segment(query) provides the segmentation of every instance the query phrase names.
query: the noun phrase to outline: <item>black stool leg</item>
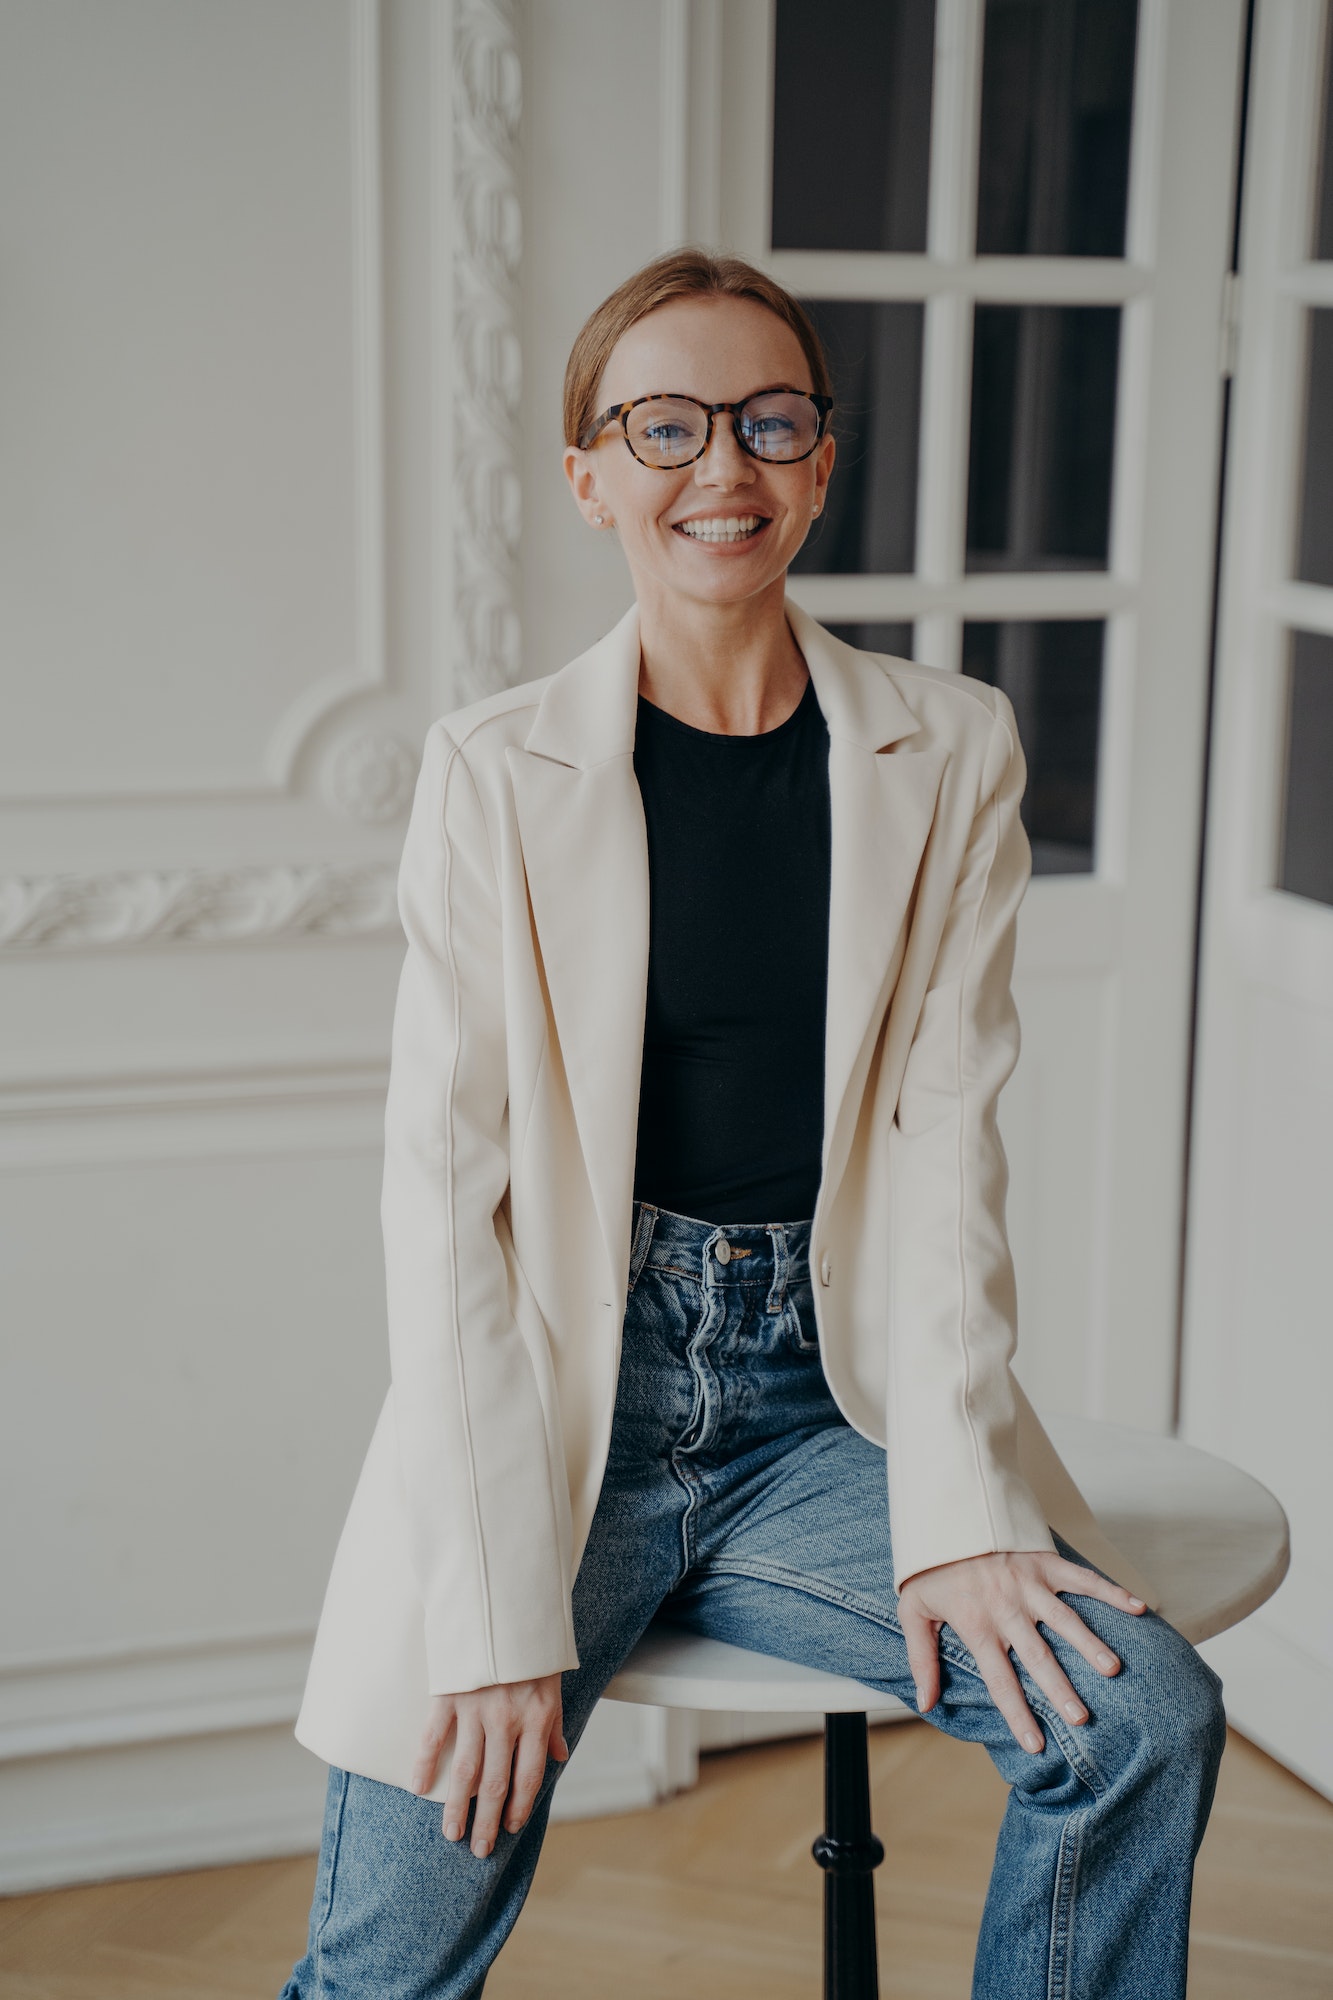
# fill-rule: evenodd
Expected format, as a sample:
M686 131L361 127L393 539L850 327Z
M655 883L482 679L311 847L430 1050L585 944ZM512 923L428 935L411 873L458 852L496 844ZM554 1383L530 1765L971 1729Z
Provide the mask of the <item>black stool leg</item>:
M825 1832L813 1843L814 1858L826 1872L824 1910L824 2000L879 2000L872 1871L883 1860L884 1850L871 1828L866 1714L862 1712L825 1715Z

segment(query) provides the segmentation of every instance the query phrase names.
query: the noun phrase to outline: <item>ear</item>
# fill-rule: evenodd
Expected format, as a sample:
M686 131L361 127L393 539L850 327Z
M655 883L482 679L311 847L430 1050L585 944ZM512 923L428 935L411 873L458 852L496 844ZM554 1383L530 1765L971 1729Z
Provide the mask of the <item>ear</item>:
M815 457L815 505L822 514L827 498L827 490L836 454L836 442L831 433L822 438Z
M575 446L568 446L564 452L562 462L575 502L589 526L607 526L613 524L610 512L599 491L597 478L591 454Z

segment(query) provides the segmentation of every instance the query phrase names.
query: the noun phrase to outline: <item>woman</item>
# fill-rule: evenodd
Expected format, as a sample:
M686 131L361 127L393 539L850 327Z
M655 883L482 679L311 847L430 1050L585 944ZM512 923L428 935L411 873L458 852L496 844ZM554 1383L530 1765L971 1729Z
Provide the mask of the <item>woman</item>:
M1006 1999L1183 1993L1190 1885L1224 1734L1216 1678L1140 1598L1056 1458L1010 1372L1016 1312L995 1101L1018 1056L1009 973L1029 854L1018 812L1025 771L1008 700L979 682L853 651L784 600L785 573L822 507L834 461L827 365L806 315L780 287L742 262L683 251L652 263L604 302L579 335L567 368L565 472L589 529L620 536L637 604L606 639L558 673L449 715L431 730L400 877L407 952L394 1028L383 1203L393 1380L335 1562L297 1735L333 1766L308 1946L286 1996L476 1996L531 1883L556 1777L601 1691L658 1610L697 1631L835 1671L907 1698L943 1730L983 1742L1012 1788L982 1928L974 1993Z

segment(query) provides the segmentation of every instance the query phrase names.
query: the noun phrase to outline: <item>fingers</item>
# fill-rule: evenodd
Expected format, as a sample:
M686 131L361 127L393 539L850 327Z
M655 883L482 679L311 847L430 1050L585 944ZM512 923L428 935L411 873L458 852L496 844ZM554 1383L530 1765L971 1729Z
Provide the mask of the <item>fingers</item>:
M1056 1557L1042 1564L1048 1587L1025 1605L1005 1632L1010 1649L1060 1714L1077 1727L1089 1721L1088 1709L1061 1667L1060 1662L1038 1628L1038 1622L1067 1641L1091 1665L1108 1678L1121 1670L1121 1659L1058 1592L1079 1593L1138 1616L1147 1608L1144 1602L1123 1587L1078 1564ZM1024 1743L1028 1729L1024 1723L1017 1739Z
M1020 1747L1031 1754L1038 1754L1044 1748L1044 1737L1029 1707L1002 1641L993 1635L969 1647L992 1699Z
M487 1730L480 1783L477 1787L471 1846L472 1852L480 1859L486 1858L494 1848L504 1804L509 1792L514 1751L515 1734L512 1724L501 1723Z
M1010 1641L1013 1652L1054 1706L1068 1721L1077 1726L1088 1722L1088 1711L1062 1669L1057 1658L1034 1624L1024 1621L1014 1632Z
M454 1726L455 1712L452 1704L447 1697L437 1697L432 1700L417 1759L414 1765L410 1782L412 1791L422 1795L428 1792L434 1782L440 1755Z
M899 1617L915 1688L918 1711L924 1713L930 1710L938 1699L940 1690L937 1623L920 1610L905 1596L899 1601Z
M1144 1601L1120 1585L1083 1566L1058 1557L1051 1557L1042 1565L1048 1588L1063 1593L1092 1597L1135 1616L1141 1615L1147 1607Z
M512 1780L504 1823L506 1830L512 1834L520 1831L530 1814L545 1774L548 1733L539 1717L534 1725L525 1728L519 1737L514 1755Z
M1044 1603L1036 1607L1034 1614L1041 1622L1068 1642L1099 1672L1108 1677L1120 1672L1121 1660L1100 1636L1089 1628L1070 1604L1052 1594Z
M453 1759L450 1771L442 1817L444 1836L451 1841L460 1839L467 1820L471 1800L481 1772L485 1740L479 1715L459 1716Z

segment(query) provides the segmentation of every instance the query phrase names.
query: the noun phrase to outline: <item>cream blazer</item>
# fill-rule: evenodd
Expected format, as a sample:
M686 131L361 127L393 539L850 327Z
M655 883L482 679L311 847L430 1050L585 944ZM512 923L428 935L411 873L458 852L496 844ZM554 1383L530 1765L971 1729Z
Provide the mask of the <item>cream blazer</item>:
M382 1208L392 1378L336 1554L295 1734L327 1762L406 1787L431 1692L457 1692L577 1666L570 1594L604 1474L626 1303L649 938L646 826L632 760L640 653L635 609L602 640L558 672L446 715L431 728L404 849L399 902L408 944L394 1020ZM822 1180L810 1236L816 1319L828 1384L850 1424L885 1449L896 1577L979 1552L1050 1549L1052 1526L1122 1581L1133 1571L1102 1535L1013 1377L1017 1297L1004 1219L1007 1171L995 1106L1020 1050L1011 982L1016 916L1031 868L1019 807L1026 771L1008 698L979 681L851 649L790 603L787 613L828 726L832 855Z

